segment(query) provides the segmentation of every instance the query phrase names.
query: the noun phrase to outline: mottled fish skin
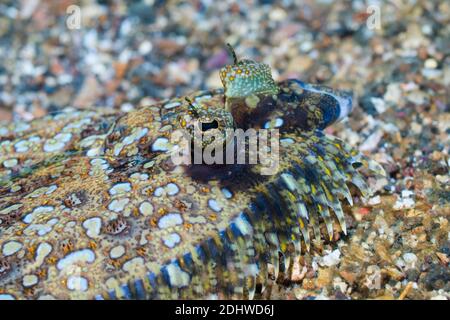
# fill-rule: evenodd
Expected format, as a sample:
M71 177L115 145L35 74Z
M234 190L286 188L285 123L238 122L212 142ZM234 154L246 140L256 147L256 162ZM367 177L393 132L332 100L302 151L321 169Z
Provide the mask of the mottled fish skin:
M332 222L336 219L342 230L346 230L341 203L342 198L352 201L348 185L353 184L364 194L371 192L355 167L362 165L370 169L377 168L354 149L334 137L326 135L319 130L340 119L348 109L338 97L348 96L315 85L313 90L298 81L291 80L281 83L263 84L239 98L239 89L228 83L225 89L191 94L187 102L184 98L174 99L152 106L142 106L128 113L72 110L26 123L12 124L0 129L0 298L32 299L47 298L70 299L90 299L133 298L150 299L215 297L222 298L253 298L258 283L264 287L268 281L268 263L279 269L279 251L284 259L300 254L309 248L311 237L320 238L320 223L324 222L330 238L334 231ZM280 128L280 163L277 175L260 175L260 165L239 166L175 165L170 157L174 147L169 138L174 130L187 127L192 116L192 101L213 118L228 110L233 117L236 128L244 128L243 120L250 128ZM261 65L244 59L241 68L250 62L257 71ZM263 68L263 79L267 79L267 68ZM229 96L231 88L237 96Z
M66 108L54 115L50 115L30 122L15 122L0 126L0 188L8 184L17 177L22 177L34 171L35 167L44 166L57 162L66 157L83 154L89 157L110 155L116 158L125 157L130 153L128 151L159 136L169 136L175 126L180 127L179 119L188 114L188 103L182 98L162 102L158 105L141 107L129 113L103 109L93 110ZM204 108L213 108L217 105L223 105L223 90L219 90L197 92L189 96L193 101L200 102ZM141 139L137 139L141 133L140 129L147 130Z

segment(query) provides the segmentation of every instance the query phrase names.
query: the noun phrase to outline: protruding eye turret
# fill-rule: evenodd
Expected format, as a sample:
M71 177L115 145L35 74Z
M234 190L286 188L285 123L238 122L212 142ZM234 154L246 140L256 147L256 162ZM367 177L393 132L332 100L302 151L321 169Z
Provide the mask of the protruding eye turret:
M212 109L210 108L206 109L199 105L195 104L188 98L185 99L189 104L189 113L187 121L183 118L184 123L184 127L188 130L194 139L194 144L198 145L204 148L208 146L217 146L222 145L228 141L230 132L228 131L234 129L234 123L232 115L222 108Z
M219 124L217 120L215 119L211 122L202 122L201 124L201 128L202 132L204 132L213 129L217 129L219 128Z
M225 94L226 98L244 98L251 95L266 94L268 95L277 94L279 90L272 77L270 67L265 64L256 62L252 60L238 60L232 47L228 43L228 47L234 59L234 64L223 67L220 72L220 77L225 90Z

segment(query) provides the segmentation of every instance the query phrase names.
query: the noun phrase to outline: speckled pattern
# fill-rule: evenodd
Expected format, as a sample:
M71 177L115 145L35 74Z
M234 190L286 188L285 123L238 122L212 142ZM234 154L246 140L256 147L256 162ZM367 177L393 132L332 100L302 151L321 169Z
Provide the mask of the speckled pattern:
M355 185L363 195L369 193L363 177L355 170L360 166L379 173L383 170L337 138L323 134L321 130L346 115L352 109L349 94L291 80L274 84L268 66L245 59L222 70L221 76L229 80L229 72L233 72L233 81L225 83L225 90L202 92L156 105L140 107L128 113L68 109L30 122L13 123L0 129L0 298L36 299L41 298L79 299L136 298L209 298L252 297L269 285L268 269L287 265L292 257L309 249L310 237L329 237L346 229L341 199L352 202L351 190ZM206 116L229 127L231 118L234 128L278 128L280 132L280 166L276 175L259 175L259 165L175 165L170 156L175 147L170 140L170 133ZM238 81L241 74L251 79Z

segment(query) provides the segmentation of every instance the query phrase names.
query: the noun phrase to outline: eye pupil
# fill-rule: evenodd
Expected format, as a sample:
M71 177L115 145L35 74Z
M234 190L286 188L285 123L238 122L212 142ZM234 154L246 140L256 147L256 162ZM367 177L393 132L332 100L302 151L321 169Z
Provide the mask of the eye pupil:
M218 127L218 122L215 120L211 121L213 122L202 122L201 125L201 130L204 132L211 129L217 129Z

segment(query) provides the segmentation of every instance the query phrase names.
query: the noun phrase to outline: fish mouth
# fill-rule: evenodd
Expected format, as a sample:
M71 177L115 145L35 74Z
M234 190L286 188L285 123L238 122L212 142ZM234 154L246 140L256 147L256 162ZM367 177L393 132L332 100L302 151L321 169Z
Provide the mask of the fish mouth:
M339 116L337 120L337 121L341 121L342 120L350 114L353 109L354 105L353 98L353 93L350 91L340 91L333 97L338 100L340 108Z
M324 124L325 127L342 120L350 114L353 108L353 94L351 91L343 90L336 90L326 86L307 83L296 79L292 80L302 89L308 92L312 93L330 97L334 99L336 103L330 104L326 103L317 105L322 111L324 115L326 120Z

